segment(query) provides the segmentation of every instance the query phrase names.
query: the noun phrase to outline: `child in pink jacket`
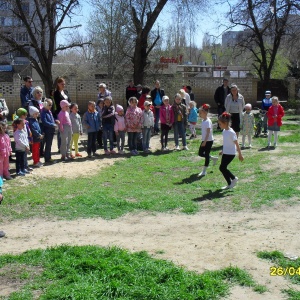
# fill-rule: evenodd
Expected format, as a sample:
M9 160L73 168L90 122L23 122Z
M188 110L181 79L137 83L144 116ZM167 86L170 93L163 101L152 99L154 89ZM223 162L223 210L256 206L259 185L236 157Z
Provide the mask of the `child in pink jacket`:
M13 179L10 175L9 168L9 157L12 153L11 143L8 134L5 133L6 127L5 123L1 122L0 123L0 176L8 180Z
M114 131L116 135L117 145L119 155L120 154L125 154L124 148L125 140L126 125L125 124L124 111L123 107L120 105L116 105L115 122L114 127ZM120 143L121 141L121 145Z

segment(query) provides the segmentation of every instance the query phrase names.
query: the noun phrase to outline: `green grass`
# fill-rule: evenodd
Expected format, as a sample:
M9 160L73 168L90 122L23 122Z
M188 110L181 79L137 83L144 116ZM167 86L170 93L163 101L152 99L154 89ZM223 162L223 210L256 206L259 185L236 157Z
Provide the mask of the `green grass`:
M234 267L229 267L219 271L207 271L202 274L198 274L176 266L172 263L152 258L144 252L133 253L117 248L102 248L94 246L61 246L44 250L31 250L19 255L0 255L0 282L2 277L14 278L14 282L19 288L8 297L1 299L26 300L34 299L34 295L39 295L39 299L59 299L99 299L103 300L114 299L161 300L184 299L205 299L209 300L222 299L229 294L230 287L234 284L250 287L256 291L263 292L264 288L256 284L250 275L244 271Z
M270 269L270 275L273 274L272 276L284 276L294 284L300 284L300 258L295 260L291 260L285 257L284 254L278 251L266 252L268 251L261 251L263 252L258 252L257 256L260 258L265 259L271 262ZM300 299L300 292L296 291L291 288L283 290L289 297L289 300L296 300Z
M29 180L27 185L20 187L17 179L5 184L6 199L3 203L1 220L25 219L30 217L72 219L81 218L102 217L108 219L117 218L127 213L143 211L156 212L179 212L189 214L194 214L203 208L217 210L240 210L252 208L256 209L266 205L271 206L277 201L282 201L290 205L299 201L299 193L300 171L296 167L294 171L282 172L273 159L273 168L270 172L270 163L274 157L295 161L299 155L299 147L291 147L291 143L297 143L300 139L300 131L293 128L287 136L280 136L279 141L280 154L265 150L267 138L259 138L252 141L256 148L244 151L245 160L241 164L236 157L230 165L229 169L241 179L234 190L223 191L219 189L226 184L224 179L217 166L208 168L208 175L200 179L197 176L202 167L204 160L198 157L199 140L195 140L189 143L190 151L184 151L165 153L158 151L148 156L129 157L108 168L103 169L97 174L91 176L72 179L65 178L41 179ZM212 155L218 155L221 145L214 144ZM270 183L272 183L272 190L270 193ZM290 143L286 147L283 143Z

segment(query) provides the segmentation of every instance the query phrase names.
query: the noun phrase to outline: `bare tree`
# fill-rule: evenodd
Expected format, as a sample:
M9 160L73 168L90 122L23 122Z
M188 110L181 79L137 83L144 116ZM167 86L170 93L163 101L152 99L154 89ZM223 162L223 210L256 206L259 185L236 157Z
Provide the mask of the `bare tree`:
M25 2L21 0L6 0L1 2L9 6L9 13L13 20L12 25L8 28L1 28L0 33L0 37L7 45L10 52L18 51L24 56L28 58L33 68L35 68L44 83L47 95L53 86L52 69L53 59L59 50L60 51L76 47L81 47L86 43L74 40L70 43L56 45L57 34L65 30L74 30L80 26L65 25L66 18L70 19L79 7L79 0L33 0L29 2ZM20 39L15 32L19 32L22 28L24 38Z
M254 59L253 66L259 77L263 82L265 87L268 85L274 65L277 53L284 38L293 28L289 24L288 20L291 15L299 13L299 5L298 0L272 0L268 1L252 0L241 0L233 6L231 6L229 1L226 1L230 7L228 17L232 25L231 27L239 26L243 26L245 30L240 36L237 46L243 49L251 52Z

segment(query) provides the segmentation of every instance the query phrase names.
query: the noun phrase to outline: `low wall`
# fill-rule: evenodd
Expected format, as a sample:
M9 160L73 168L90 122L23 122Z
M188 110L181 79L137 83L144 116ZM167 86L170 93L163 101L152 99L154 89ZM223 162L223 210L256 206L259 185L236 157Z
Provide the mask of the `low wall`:
M192 87L198 106L204 103L209 103L214 109L216 106L214 100L214 93L217 87L222 84L222 78L182 78L180 74L173 76L166 76L160 75L159 79L162 87L170 98L172 104L174 96L183 85L189 85ZM87 103L88 101L97 99L98 87L100 80L78 80L74 77L67 78L67 91L68 89L72 101L78 103L80 110L84 112L87 108ZM0 97L5 98L11 114L21 106L20 97L20 89L23 83L21 79L15 76L12 82L0 82ZM245 99L246 103L256 104L257 84L257 79L247 78L237 78L230 80L230 83L236 83ZM114 104L120 104L126 107L125 90L127 83L121 80L113 80L105 79L103 81L112 92ZM155 78L148 78L148 82L146 84L153 88ZM43 83L39 80L34 80L34 86L40 86L44 89Z

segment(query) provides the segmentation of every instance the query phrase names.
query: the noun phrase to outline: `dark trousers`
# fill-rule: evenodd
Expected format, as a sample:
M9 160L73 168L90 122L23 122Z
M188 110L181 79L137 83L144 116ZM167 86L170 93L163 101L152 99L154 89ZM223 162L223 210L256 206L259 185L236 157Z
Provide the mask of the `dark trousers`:
M91 155L92 151L94 154L96 151L96 144L97 136L97 132L89 132L88 135L88 140L87 151L88 155Z
M52 143L54 136L54 129L45 127L44 130L45 135L44 137L45 147L44 156L45 162L49 162L51 158L51 153Z
M134 150L137 150L137 138L139 133L137 132L128 132L128 143L129 149L130 151Z
M24 151L17 150L15 151L16 159L16 173L19 173L20 171L24 172L25 168L25 155L26 155L28 154Z
M199 148L199 153L198 153L200 157L205 157L205 166L208 167L209 165L210 157L210 153L213 143L213 141L207 141L205 146L203 148L202 146L203 140Z
M102 148L103 146L103 132L101 128L97 133L97 141L99 148Z
M235 157L235 155L233 155L223 154L222 157L221 163L219 169L223 175L229 186L231 183L231 179L232 181L235 177L227 168L227 167Z
M168 140L168 136L169 130L172 128L166 124L161 124L161 142L162 148L167 147Z

